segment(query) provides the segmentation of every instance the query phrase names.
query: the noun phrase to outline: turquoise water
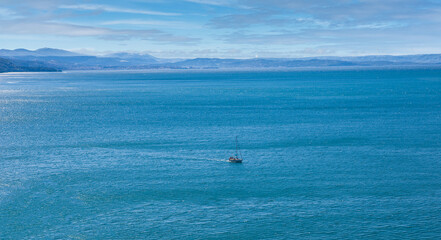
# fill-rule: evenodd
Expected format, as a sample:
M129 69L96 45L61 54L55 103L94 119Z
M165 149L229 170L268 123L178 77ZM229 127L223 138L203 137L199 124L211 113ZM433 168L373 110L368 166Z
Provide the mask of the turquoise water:
M440 239L441 228L441 70L348 70L342 71L258 72L93 72L6 74L0 76L0 239L346 239ZM234 139L237 134L242 148L244 164L232 164L225 161L234 151Z

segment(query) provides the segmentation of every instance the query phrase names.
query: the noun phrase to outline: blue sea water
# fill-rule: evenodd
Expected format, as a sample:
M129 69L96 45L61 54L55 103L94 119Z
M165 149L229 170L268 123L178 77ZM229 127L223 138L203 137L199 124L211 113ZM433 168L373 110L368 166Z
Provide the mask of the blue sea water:
M21 73L0 75L0 239L440 239L441 230L441 69L390 69L382 70L227 72L211 71L131 72L107 72ZM235 150L234 136L238 136L244 160L243 165L225 162Z

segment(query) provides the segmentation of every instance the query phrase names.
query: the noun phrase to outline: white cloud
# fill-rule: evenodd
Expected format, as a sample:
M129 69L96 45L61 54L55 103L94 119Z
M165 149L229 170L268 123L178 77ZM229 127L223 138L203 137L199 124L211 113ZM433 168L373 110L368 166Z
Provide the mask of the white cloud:
M231 4L231 1L227 0L186 0L187 2L191 2L201 4L213 5L218 6L222 6Z
M139 14L150 15L171 16L176 16L181 14L176 13L166 12L154 11L146 10L142 10L123 8L116 7L104 5L86 4L80 4L78 5L62 5L58 8L66 9L85 10L98 11L115 12L124 13Z
M155 26L159 26L173 28L180 28L184 29L193 28L200 28L203 26L196 24L180 21L168 21L150 20L130 19L126 19L124 20L118 20L101 22L100 25L140 25Z
M9 9L5 8L0 8L0 19L15 19L19 17L16 13L16 12L13 11Z
M0 26L2 26L2 30L0 34L29 35L51 35L60 36L83 37L92 37L100 39L113 40L120 41L132 39L132 38L167 43L173 43L177 44L182 43L194 42L198 40L193 38L178 36L153 29L146 30L118 29L118 30L107 28L94 27L70 24L50 22L28 21L0 21Z

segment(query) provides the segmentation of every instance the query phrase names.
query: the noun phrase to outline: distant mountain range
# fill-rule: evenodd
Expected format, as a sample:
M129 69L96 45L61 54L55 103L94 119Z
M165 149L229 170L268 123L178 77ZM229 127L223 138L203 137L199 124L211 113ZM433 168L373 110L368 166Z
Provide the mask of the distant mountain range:
M148 54L139 54L122 52L110 54L105 56L94 56L81 54L59 49L44 48L33 51L25 49L18 49L12 50L0 49L0 72L11 71L46 71L69 70L94 70L117 69L254 69L277 68L334 67L342 67L353 66L357 67L402 66L437 66L441 67L441 54L412 55L394 56L386 55L370 56L348 57L320 57L298 58L271 58L237 59L203 58L187 59L162 59L154 57Z
M6 49L0 49L0 57L12 60L26 61L39 62L49 67L64 70L77 70L110 69L121 69L142 68L146 65L155 64L159 63L155 57L145 54L117 53L102 57L96 56L85 55L59 49L43 48L34 51L23 49L8 50Z
M0 56L15 57L17 57L26 56L24 57L31 56L39 57L44 56L81 56L81 54L59 49L47 48L42 48L34 51L25 49L18 49L12 50L4 49L0 49Z

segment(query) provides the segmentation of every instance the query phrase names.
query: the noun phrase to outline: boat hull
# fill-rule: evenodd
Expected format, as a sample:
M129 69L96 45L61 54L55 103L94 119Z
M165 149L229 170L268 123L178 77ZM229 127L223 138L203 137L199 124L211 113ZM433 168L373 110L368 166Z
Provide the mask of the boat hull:
M228 161L231 163L242 163L242 159L229 159Z

